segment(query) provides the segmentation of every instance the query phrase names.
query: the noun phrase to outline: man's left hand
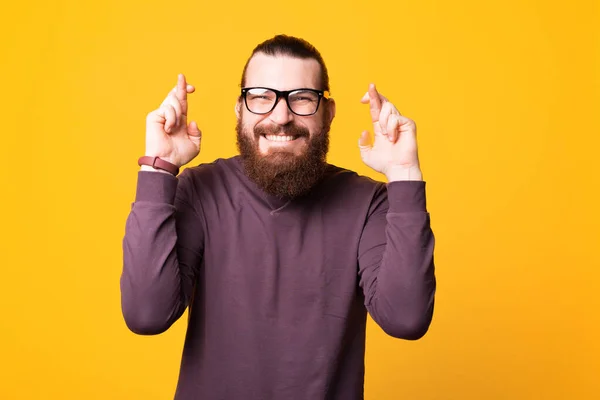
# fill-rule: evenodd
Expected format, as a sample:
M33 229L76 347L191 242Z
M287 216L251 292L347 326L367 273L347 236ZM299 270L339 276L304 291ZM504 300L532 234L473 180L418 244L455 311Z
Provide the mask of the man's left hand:
M401 115L397 108L383 96L379 94L374 84L371 84L367 92L360 101L364 104L369 103L371 116L374 128L375 137L372 144L369 131L364 131L359 140L359 147L362 159L365 164L375 170L387 176L388 182L406 180L423 180L420 168L417 149L416 132L416 125L414 121Z

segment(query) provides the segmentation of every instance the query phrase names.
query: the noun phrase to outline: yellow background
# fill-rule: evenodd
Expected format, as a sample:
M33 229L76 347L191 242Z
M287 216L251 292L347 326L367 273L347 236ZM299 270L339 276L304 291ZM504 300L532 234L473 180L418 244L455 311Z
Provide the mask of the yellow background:
M600 399L600 212L598 153L600 142L600 7L597 1L387 1L303 2L265 1L97 1L11 1L0 15L1 154L0 399L168 399L173 397L184 336L185 317L163 336L141 337L128 332L121 317L119 283L125 220L134 196L138 157L143 154L145 115L160 104L182 71L199 90L190 99L191 117L198 120L204 135L202 151L193 164L236 154L234 105L243 64L254 45L279 32L302 36L317 46L327 61L338 112L332 131L330 162L381 179L361 164L355 144L362 129L370 129L368 108L358 102L371 81L418 125L421 163L428 186L428 203L437 240L436 259L439 288L433 325L422 341L406 342L386 337L372 322L368 329L366 399Z

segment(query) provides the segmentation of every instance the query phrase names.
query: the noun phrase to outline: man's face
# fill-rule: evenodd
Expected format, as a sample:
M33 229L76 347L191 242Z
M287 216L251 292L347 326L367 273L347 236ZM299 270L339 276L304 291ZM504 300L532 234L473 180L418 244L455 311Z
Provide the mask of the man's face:
M299 156L306 151L310 139L323 132L324 128L329 126L333 118L331 105L322 100L316 114L309 116L299 116L291 112L284 99L280 99L278 103L270 113L261 115L250 113L242 101L238 104L237 111L243 131L248 134L252 132L251 138L257 141L257 149L262 156L277 152L288 152ZM321 72L318 62L313 59L301 59L284 56L275 57L258 53L250 61L246 71L245 87L265 87L283 91L301 88L310 88L322 90L320 83ZM296 134L286 135L290 127L294 128ZM260 132L254 136L255 131Z
M242 98L236 105L238 145L248 173L263 189L272 194L283 196L295 196L307 191L319 178L325 165L325 158L328 148L328 132L335 113L335 105L333 100L326 101L322 99L316 113L308 116L300 116L293 113L284 99L280 99L273 110L265 114L255 114L249 111ZM301 59L284 56L273 57L258 53L250 60L246 72L245 87L264 87L282 91L307 88L322 90L320 86L321 71L318 62L312 59Z

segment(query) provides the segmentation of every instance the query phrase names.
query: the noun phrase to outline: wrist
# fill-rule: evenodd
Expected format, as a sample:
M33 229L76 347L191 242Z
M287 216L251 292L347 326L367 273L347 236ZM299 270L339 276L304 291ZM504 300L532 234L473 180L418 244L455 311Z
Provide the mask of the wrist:
M160 159L161 160L169 163L179 168L181 167L181 165L173 159L169 157L163 156L158 156L154 154L150 153L146 153L145 152L144 157L154 159L155 157Z
M140 171L144 171L157 172L172 175L170 172L160 169L156 168L154 168L151 166L145 165L141 165L140 170Z
M138 159L138 165L142 167L142 170L150 171L154 171L159 170L163 172L169 173L175 176L177 176L179 172L179 166L159 157L153 156L143 156Z
M415 165L416 166L393 166L388 169L385 174L387 178L388 182L403 181L423 181L423 176L419 166Z

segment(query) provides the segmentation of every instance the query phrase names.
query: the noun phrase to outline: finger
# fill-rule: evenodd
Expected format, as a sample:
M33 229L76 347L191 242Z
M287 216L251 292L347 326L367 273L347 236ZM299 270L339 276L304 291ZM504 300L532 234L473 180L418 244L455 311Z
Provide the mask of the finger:
M190 93L194 93L195 91L195 87L193 85L187 84L186 89L188 94Z
M373 123L374 122L379 120L379 118L382 106L382 100L379 95L375 86L375 84L370 84L368 92L369 96L369 100L370 110Z
M177 99L181 105L183 114L187 114L187 84L185 76L183 74L179 74L177 84L175 88L175 95Z
M151 112L147 115L146 121L149 123L155 123L164 124L165 122L165 116L164 109L160 108L156 110Z
M183 74L178 74L178 78L176 87L175 88L175 92L176 96L180 99L185 99L187 95L187 85L185 77Z
M370 84L367 92L360 101L364 104L369 103L372 122L374 123L378 121L381 108L382 104L382 100L380 96L375 87L375 84Z
M386 129L388 134L388 138L390 142L395 143L399 135L400 128L400 124L399 115L395 114L393 114L389 116Z
M368 103L370 99L369 92L368 90L363 96L361 99L361 103L366 104ZM378 94L380 99L382 103L389 101L386 97L379 93Z
M183 108L180 102L174 93L170 93L167 97L163 103L163 104L167 105L171 105L175 110L177 115L178 122L181 116L185 117L186 116L184 112L183 113Z
M165 106L169 106L174 110L175 114L175 118L173 122L173 125L169 126L169 130L180 128L182 121L184 125L186 116L183 113L181 104L172 91L163 102L161 107Z
M366 92L365 93L361 99L361 103L366 104L369 102L369 95L368 91Z
M197 123L194 121L192 121L188 126L188 135L194 137L200 138L201 136L201 132L198 127Z
M388 122L391 115L393 114L394 108L393 104L389 102L385 102L382 107L378 122L377 122L380 126L381 131L383 135L388 135L390 131L388 129Z
M402 134L402 138L406 137L406 139L410 139L412 136L412 140L416 140L417 132L416 124L412 119L399 115L398 117L399 123L398 130L397 128L398 134L398 140Z
M164 110L165 120L165 132L170 133L175 125L177 117L176 116L176 112L172 105L168 104L164 104L164 105L160 107Z

